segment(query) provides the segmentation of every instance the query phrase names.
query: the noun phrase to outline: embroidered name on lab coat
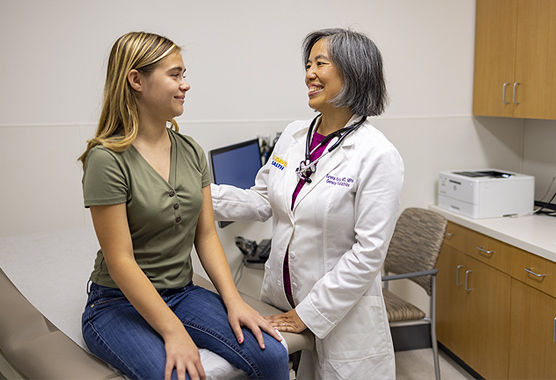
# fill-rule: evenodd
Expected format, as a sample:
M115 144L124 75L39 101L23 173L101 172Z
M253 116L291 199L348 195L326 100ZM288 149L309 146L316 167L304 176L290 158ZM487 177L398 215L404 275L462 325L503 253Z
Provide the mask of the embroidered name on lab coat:
M353 178L345 177L337 177L330 175L326 175L326 183L329 184L336 186L350 187L354 180Z

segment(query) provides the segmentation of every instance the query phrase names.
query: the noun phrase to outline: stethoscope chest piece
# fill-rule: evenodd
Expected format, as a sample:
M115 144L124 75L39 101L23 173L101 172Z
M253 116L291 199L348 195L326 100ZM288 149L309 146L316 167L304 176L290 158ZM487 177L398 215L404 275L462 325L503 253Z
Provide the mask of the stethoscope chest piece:
M327 153L331 152L340 145L345 138L359 127L366 120L366 116L362 117L359 121L350 126L335 132L328 136L316 147L311 152L310 148L314 125L320 114L312 120L312 121L307 134L305 154L305 159L300 162L299 167L294 170L299 177L299 178L310 184L312 181L310 177L316 172L316 163ZM311 155L321 146L326 144L335 136L338 140L318 158L314 160L311 159Z
M301 161L299 166L295 171L298 176L302 179L308 183L311 183L312 181L310 177L312 174L316 172L316 162L311 161L306 159Z

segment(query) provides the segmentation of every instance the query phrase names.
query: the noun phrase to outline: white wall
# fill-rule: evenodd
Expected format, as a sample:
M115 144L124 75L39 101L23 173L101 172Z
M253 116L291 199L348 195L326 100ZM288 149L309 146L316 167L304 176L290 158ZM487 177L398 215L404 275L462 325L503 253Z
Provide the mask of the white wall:
M464 139L473 145L476 134L469 113L471 107L474 3L438 0L414 1L324 0L319 2L291 0L276 2L256 0L206 1L171 0L162 2L121 0L74 1L70 0L32 1L0 0L0 50L4 58L0 72L0 170L2 174L2 196L0 202L0 236L72 226L86 222L89 216L82 206L80 184L81 170L75 159L84 148L85 141L93 134L99 111L107 55L114 40L129 30L149 30L166 35L185 47L185 61L192 90L188 92L184 115L178 119L182 132L194 136L206 150L260 135L273 135L292 120L311 117L314 113L308 108L300 55L302 38L311 30L333 26L352 27L371 36L382 49L391 101L386 113L376 123L392 129L392 141L401 147L416 132L422 142L407 147L405 155L443 145L448 153L456 142L436 133L439 117L450 130L450 118L456 117L458 133L470 134ZM434 194L434 171L415 183L410 178L420 175L409 171L404 199L410 204L426 206ZM466 153L452 160L458 167L466 164ZM418 170L429 168L429 162L423 161Z
M552 120L528 120L525 122L524 137L524 145L523 172L535 176L535 199L538 200L548 201L552 195L556 192L556 183L552 182L556 174L556 121ZM556 203L554 199L551 203Z
M184 120L268 120L304 117L308 116L299 43L308 31L318 28L336 26L349 26L369 34L383 51L392 100L388 115L405 117L469 114L473 49L473 1L426 0L422 1L345 0L341 2L332 0L313 1L299 0L219 0L168 0L163 2L123 0L47 0L1 0L0 25L2 55L0 121L1 125L77 123L90 123L96 120L107 55L114 39L131 30L148 30L166 35L185 48L185 60L192 89L188 97Z
M322 0L318 2L301 0L266 1L262 0L215 1L169 0L161 2L142 0L0 0L0 51L3 58L0 73L0 236L43 231L91 223L88 212L83 209L81 194L81 168L75 160L84 148L85 141L93 135L98 114L108 50L116 38L130 30L146 30L166 35L182 46L191 90L187 95L185 114L178 119L182 132L194 136L206 150L262 135L274 135L292 120L311 117L313 113L307 106L300 52L301 39L311 30L326 27L350 27L368 34L382 50L391 102L388 110L374 122L398 147L406 163L406 177L402 206L425 206L436 201L436 179L439 170L482 167L535 171L538 158L547 163L538 175L555 170L552 153L540 157L529 155L524 150L536 151L536 145L553 151L541 134L552 133L553 123L531 123L531 129L542 137L528 139L524 131L529 129L522 120L471 117L475 5L473 1L435 0ZM257 240L270 235L270 225L238 223L219 231L233 270L239 265L240 256L233 244L233 236L240 235ZM260 273L246 271L245 291L255 294Z

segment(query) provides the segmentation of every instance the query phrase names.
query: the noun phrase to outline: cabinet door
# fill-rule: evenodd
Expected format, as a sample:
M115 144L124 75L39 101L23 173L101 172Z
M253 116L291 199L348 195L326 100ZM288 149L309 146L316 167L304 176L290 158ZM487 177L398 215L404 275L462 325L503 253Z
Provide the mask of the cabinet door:
M554 341L556 312L556 299L516 280L512 280L510 357L509 374L509 379L554 379L556 375L556 342Z
M451 351L459 357L464 359L466 334L465 329L465 322L466 318L465 309L466 293L463 286L465 273L466 260L466 256L449 245L444 244L436 266L439 271L437 275L437 339Z
M518 9L516 59L515 68L515 81L520 83L516 88L516 104L514 110L514 117L527 118L556 119L556 71L554 64L556 57L556 0L519 0Z
M506 379L508 374L508 356L510 316L510 276L481 262L467 256L467 273L466 332L466 344L464 361L482 376L487 379Z
M512 96L514 80L516 45L517 23L517 0L477 0L476 5L475 59L474 70L474 85L473 114L485 116L504 116L509 117L513 115L514 106L512 100Z

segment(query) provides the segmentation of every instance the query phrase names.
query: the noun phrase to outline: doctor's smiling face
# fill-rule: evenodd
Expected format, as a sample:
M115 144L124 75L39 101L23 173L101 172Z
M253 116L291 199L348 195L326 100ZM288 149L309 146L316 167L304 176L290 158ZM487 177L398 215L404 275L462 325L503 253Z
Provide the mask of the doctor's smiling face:
M308 88L309 104L310 107L322 113L334 108L331 102L341 91L344 85L344 81L339 70L331 60L329 56L327 42L325 38L321 38L312 46L306 65L306 69L305 82Z

